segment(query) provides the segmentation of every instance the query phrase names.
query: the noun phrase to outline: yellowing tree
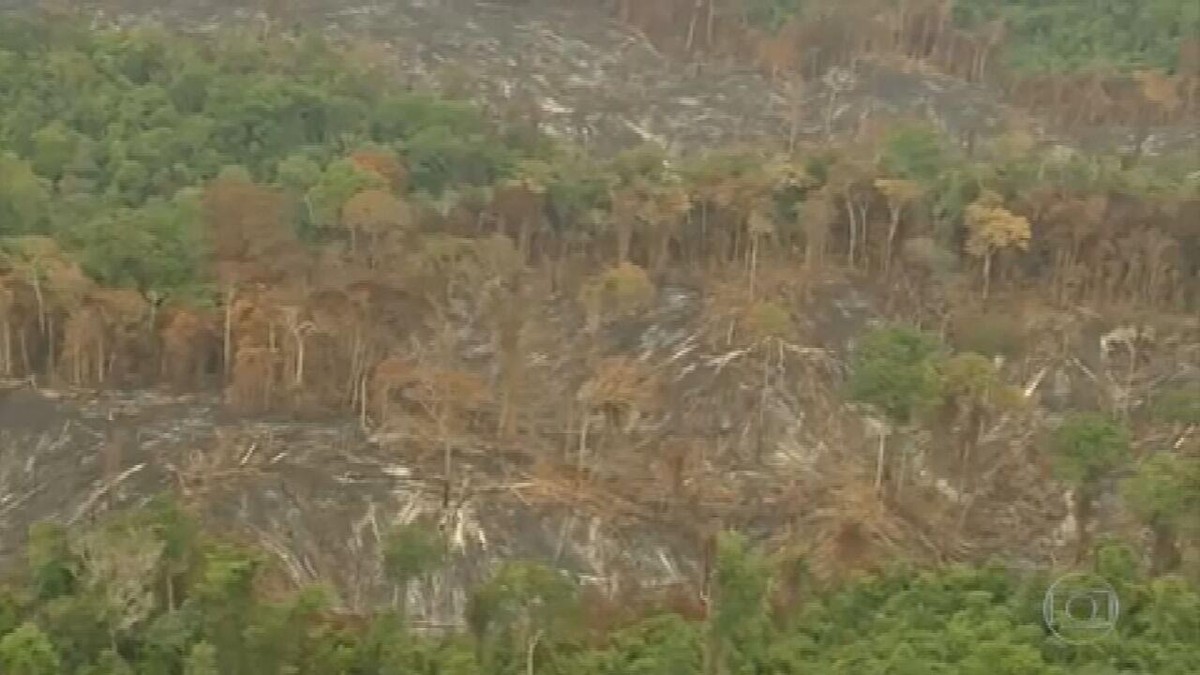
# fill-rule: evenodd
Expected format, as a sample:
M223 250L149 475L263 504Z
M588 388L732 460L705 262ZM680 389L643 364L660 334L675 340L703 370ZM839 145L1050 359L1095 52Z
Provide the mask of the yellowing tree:
M983 260L983 298L987 298L990 290L991 266L993 257L996 252L1008 248L1027 250L1031 234L1030 222L1024 217L1015 214L1004 208L1001 196L991 190L985 190L975 201L966 208L965 218L969 233L965 250L971 255Z
M624 263L599 274L588 280L581 291L579 298L587 313L588 330L593 331L598 328L602 318L622 316L636 313L650 306L654 302L655 286L644 269L630 263Z

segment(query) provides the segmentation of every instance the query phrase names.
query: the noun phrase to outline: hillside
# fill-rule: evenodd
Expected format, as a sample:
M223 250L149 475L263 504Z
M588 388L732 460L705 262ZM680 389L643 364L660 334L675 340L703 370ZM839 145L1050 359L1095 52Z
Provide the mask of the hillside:
M728 13L686 38L683 4L616 4L411 2L365 9L269 4L270 22L199 2L175 10L115 2L122 27L72 16L0 15L0 570L0 671L98 674L133 665L157 673L261 672L790 673L811 662L833 671L894 672L897 663L982 675L1006 653L1017 673L1085 672L1104 661L1142 672L1188 672L1200 657L1194 649L1200 534L1200 185L1186 60L1128 42L1121 67L1097 85L1137 82L1123 115L1033 105L1017 93L1019 62L962 74L938 60L941 46L901 59L914 29L901 20L890 47L865 43L755 63L754 40L793 40L851 15ZM1132 618L1093 650L1065 651L1033 616L1048 578L1089 568L1118 584ZM977 0L978 17L956 17L932 44L964 39L992 5ZM933 637L952 628L963 632L953 654ZM854 635L869 613L879 635ZM861 15L864 35L887 17ZM1001 627L992 643L973 625Z

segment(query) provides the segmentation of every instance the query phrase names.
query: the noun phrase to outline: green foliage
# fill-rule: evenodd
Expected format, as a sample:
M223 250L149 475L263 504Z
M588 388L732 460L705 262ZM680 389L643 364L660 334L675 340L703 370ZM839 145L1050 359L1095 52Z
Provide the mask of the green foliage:
M942 141L937 131L931 128L919 126L906 126L893 131L886 138L882 152L881 165L889 176L915 181L922 184L932 183L941 173L948 162Z
M198 207L194 200L183 194L170 201L154 198L137 208L120 208L84 221L64 234L76 251L79 260L89 276L109 286L165 290L179 289L193 283L201 267L201 239Z
M519 626L527 630L543 630L560 629L576 609L576 592L571 582L556 571L534 563L515 562L502 565L490 580L476 591L471 600L470 623L477 635L484 636L494 632L509 630Z
M709 658L721 663L730 673L757 672L770 640L771 630L766 603L771 577L770 567L765 557L750 546L744 536L727 531L718 537L715 583L715 609L710 618L709 628L711 649Z
M746 0L743 11L744 17L749 24L758 28L774 31L781 27L787 20L800 14L808 6L813 4L807 0Z
M1130 440L1128 432L1120 423L1098 413L1077 413L1071 415L1053 432L1049 446L1054 462L1056 473L1061 479L1076 485L1093 485L1101 478L1127 461L1130 453Z
M1180 386L1165 388L1157 394L1151 404L1151 412L1153 417L1160 420L1185 424L1200 424L1200 391L1195 387Z
M197 548L199 557L177 591L181 603L173 609L159 597L150 618L112 644L106 607L84 587L52 597L0 588L0 672L35 675L259 675L266 672L308 675L524 675L530 668L541 675L692 675L698 673L916 673L1005 675L1130 672L1191 674L1200 666L1200 588L1180 577L1145 578L1139 568L1139 556L1130 547L1106 543L1096 551L1096 572L1112 583L1122 600L1122 617L1112 636L1083 648L1070 648L1049 638L1041 622L1041 598L1050 579L991 566L924 569L896 565L877 574L834 585L810 585L801 604L783 613L772 609L777 571L772 559L732 531L719 536L712 585L712 607L706 622L660 611L634 618L607 631L585 631L577 586L559 572L533 563L507 563L473 593L468 614L473 633L438 637L414 634L394 612L337 619L329 592L316 586L285 594L257 590L267 569L258 551L194 537L195 527L173 504L160 500L148 510L120 514L96 530L69 533L93 541L113 541L112 532L161 540L174 524L185 541L168 542L158 564ZM40 568L64 555L66 567L86 568L69 546L52 544L67 533L44 526L28 559L39 562L21 580L34 592Z
M37 176L30 163L13 155L0 152L0 236L6 236L31 233L39 231L44 222L50 203L50 198L47 181Z
M220 675L217 665L216 650L214 646L206 642L201 642L193 645L184 665L184 675Z
M66 531L62 528L49 522L35 524L31 529L26 549L27 567L36 596L43 599L50 599L73 592L76 576L76 565L70 553Z
M1133 2L1129 0L1058 0L1048 3L1037 0L960 0L954 4L954 17L961 26L974 27L993 19L1004 19L1008 34L1004 56L1011 65L1024 70L1057 72L1083 70L1156 68L1170 69L1175 67L1181 41L1200 34L1200 8L1190 0L1150 0L1146 2Z
M692 675L701 671L703 650L701 632L697 626L672 613L650 617L612 635L612 643L607 649L585 656L589 664L579 669L584 672L608 675Z
M0 638L0 671L8 675L60 675L60 661L49 638L34 623L25 623L15 630Z
M751 335L757 338L772 337L783 339L791 336L795 330L793 321L786 308L777 303L769 301L757 301L746 310L743 322L745 327Z
M1167 452L1157 452L1142 463L1135 474L1126 480L1123 487L1127 503L1146 521L1153 524L1166 525L1177 531L1182 531L1200 537L1200 458L1189 457Z
M413 188L436 195L451 186L489 185L512 169L523 150L510 146L474 107L365 80L357 67L324 39L310 34L295 42L233 29L206 39L157 29L92 30L68 21L30 20L6 13L0 17L0 33L15 36L0 51L0 236L48 234L79 255L88 273L107 284L171 290L197 283L204 251L195 237L193 216L175 200L181 189L199 187L229 166L258 182L277 181L299 203L297 229L312 236L335 225L342 203L371 182L338 158L355 148L371 145L405 154ZM28 41L28 35L46 35L46 41Z
M445 551L445 544L438 532L420 524L415 523L396 527L388 534L383 543L383 562L385 575L397 588L402 599L409 582L431 571L443 558Z
M871 405L897 423L908 424L940 399L941 391L938 363L942 348L935 337L908 327L894 326L875 330L867 334L858 346L852 364L850 383L850 395L854 400Z

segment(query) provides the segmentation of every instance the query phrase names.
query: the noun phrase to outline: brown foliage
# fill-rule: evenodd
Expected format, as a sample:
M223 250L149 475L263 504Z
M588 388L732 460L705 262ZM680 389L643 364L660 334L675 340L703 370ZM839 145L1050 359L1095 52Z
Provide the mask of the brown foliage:
M360 192L351 197L342 208L341 217L342 224L351 235L351 253L359 253L360 235L365 239L362 243L366 248L368 266L373 266L381 240L389 235L402 236L410 231L414 225L414 217L411 209L405 202L386 191L378 189L368 189Z
M271 281L272 263L277 261L281 251L295 243L286 222L285 197L276 190L233 178L221 178L214 181L206 188L202 202L205 222L215 257L219 262L240 263L241 266L218 268L223 283L261 279Z
M349 158L356 168L365 171L372 172L380 176L391 191L398 194L403 192L407 189L408 171L395 155L389 152L376 150L360 150L351 154Z

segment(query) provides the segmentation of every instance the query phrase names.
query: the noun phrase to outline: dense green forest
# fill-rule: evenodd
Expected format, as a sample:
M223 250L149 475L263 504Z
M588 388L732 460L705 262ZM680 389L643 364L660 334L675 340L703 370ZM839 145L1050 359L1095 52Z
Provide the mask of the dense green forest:
M1197 393L1167 376L1135 379L1150 350L1142 335L1104 334L1132 354L1117 393L1071 399L1051 416L1034 413L1020 360L1031 355L1067 362L1085 340L1054 323L1083 305L1092 316L1187 328L1200 306L1200 182L1193 154L1090 153L1040 143L1031 120L1016 119L998 136L960 144L919 119L872 123L849 135L673 156L647 145L606 157L545 136L524 109L483 109L398 85L386 60L367 45L243 26L200 37L151 26L123 29L8 14L0 16L0 377L70 388L163 386L186 392L218 390L232 412L352 415L373 430L402 419L452 482L455 438L558 471L602 502L652 504L686 537L708 498L729 500L723 479L764 460L673 419L645 436L628 420L665 414L675 394L657 371L601 347L601 329L645 311L668 282L699 288L705 346L750 355L727 370L763 383L813 334L799 327L824 279L851 283L877 296L886 322L862 335L834 384L790 361L795 396L836 422L850 404L871 411L889 431L832 440L866 452L837 459L863 511L837 515L833 545L796 554L728 532L715 536L711 574L679 597L649 587L611 596L532 562L507 562L473 589L465 634L439 635L407 617L404 603L366 616L343 612L333 589L293 589L271 556L247 542L210 536L190 510L166 501L83 528L34 527L20 568L0 590L0 673L6 675L448 673L600 675L799 673L1200 673L1200 472ZM1116 632L1088 645L1063 644L1043 624L1042 595L1055 575L940 552L919 560L896 554L913 530L887 530L886 557L855 538L927 506L907 469L919 443L971 499L921 537L951 539L965 530L972 501L996 480L985 430L1012 419L1016 463L1047 466L1045 479L1070 488L1077 531L1072 564L1108 579L1123 603ZM1007 63L1019 69L1077 74L1113 66L1137 103L1120 114L1143 130L1195 114L1195 76L1185 71L1195 3L1160 0L1129 16L1130 2L974 2L954 3L955 30L971 31L1005 18ZM848 45L830 26L853 15L812 17L808 2L751 2L687 31L688 17L714 5L688 0L655 25L641 3L618 3L626 21L715 50L724 20L767 40L821 31ZM927 30L935 3L909 3L891 26L892 53L962 62L965 35ZM391 533L382 566L398 591L440 567L441 537L414 526ZM445 344L465 314L494 340L495 368L470 363ZM1095 502L1111 492L1134 524L1119 532L1094 532ZM578 358L570 375L531 377L534 350ZM818 68L784 49L766 51L776 76ZM757 392L717 404L761 421L765 405ZM980 45L1000 45L974 34L966 76L989 73ZM1053 99L1084 107L1065 78L1050 84ZM812 51L821 67L868 47Z
M1195 53L1200 33L1200 10L1186 0L1155 0L1147 3L1128 0L1059 0L1050 4L1033 0L858 0L833 6L818 0L736 0L730 3L713 0L652 0L648 2L617 2L625 16L642 18L661 31L671 23L690 34L692 44L715 43L706 26L699 41L689 23L693 15L700 22L739 22L751 29L775 33L809 24L825 22L828 27L849 20L868 32L883 24L899 39L925 43L919 49L936 52L935 42L944 39L978 39L999 50L999 61L1022 73L1151 69L1194 72L1197 65Z
M1200 9L1185 0L1157 0L1153 2L1133 2L1129 0L1061 0L1049 3L1032 0L958 0L940 3L906 0L889 5L901 14L923 12L935 7L938 12L947 12L956 27L975 31L995 22L1003 32L1002 59L1018 70L1063 72L1072 70L1157 68L1171 70L1188 66L1183 63L1189 42L1196 42L1200 33ZM744 12L749 24L776 30L792 20L801 20L830 10L825 4L811 0L744 0ZM883 7L878 3L860 2L852 11Z
M1041 601L1050 578L994 566L949 568L934 572L898 566L830 588L814 580L800 564L769 558L734 533L718 540L710 606L690 613L673 606L669 598L646 588L636 598L611 598L538 564L508 562L476 588L470 602L468 634L439 636L410 623L400 611L383 611L369 618L331 612L329 590L317 587L286 593L272 578L278 574L259 551L236 543L205 538L178 508L165 501L78 533L43 524L32 533L20 581L0 588L0 667L6 675L251 675L287 673L319 675L428 674L690 675L697 673L939 673L969 675L1048 675L1057 673L1187 675L1200 669L1200 591L1177 578L1150 579L1139 574L1130 550L1110 543L1098 548L1095 567L1121 597L1122 614L1116 631L1082 646L1065 643L1049 634L1042 622ZM439 547L414 525L393 533L384 559L389 578L400 587L438 566Z

